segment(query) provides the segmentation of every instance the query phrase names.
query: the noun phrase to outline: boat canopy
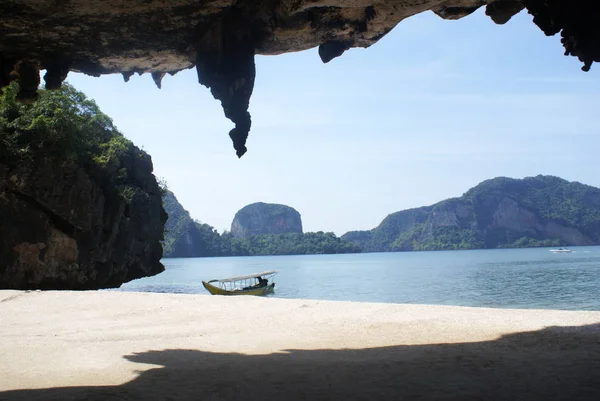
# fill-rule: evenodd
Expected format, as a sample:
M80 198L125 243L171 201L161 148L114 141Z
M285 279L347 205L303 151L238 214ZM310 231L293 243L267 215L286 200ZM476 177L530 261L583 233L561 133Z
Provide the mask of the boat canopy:
M228 283L238 281L267 276L273 275L277 273L277 271L265 271L265 272L242 276L228 278L216 280L211 280L212 282L217 281L223 283Z

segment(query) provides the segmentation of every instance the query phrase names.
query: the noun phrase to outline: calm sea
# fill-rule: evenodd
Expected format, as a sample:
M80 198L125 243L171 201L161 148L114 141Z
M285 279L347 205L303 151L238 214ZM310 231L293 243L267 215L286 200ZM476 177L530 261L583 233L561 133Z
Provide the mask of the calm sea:
M388 253L328 255L173 259L163 259L166 271L154 277L136 280L122 286L120 291L135 291L207 294L200 281L277 269L279 273L275 278L276 286L273 297L330 300L453 305L484 307L589 310L600 310L600 247L573 247L573 253L553 254L548 248L493 250Z

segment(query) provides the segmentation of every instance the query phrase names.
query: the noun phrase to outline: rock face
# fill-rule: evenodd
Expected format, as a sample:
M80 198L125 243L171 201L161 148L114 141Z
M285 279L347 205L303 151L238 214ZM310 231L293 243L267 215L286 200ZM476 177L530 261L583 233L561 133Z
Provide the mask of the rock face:
M210 225L194 221L178 201L172 192L166 191L163 197L164 206L169 216L166 226L164 245L165 257L263 256L270 255L331 254L361 252L357 247L336 237L334 233L315 232L303 234L300 216L294 209L281 205L256 204L247 206L239 212L233 225L236 236L231 231L220 234Z
M165 233L163 247L164 257L187 257L194 256L194 243L192 234L195 228L194 221L190 216L188 211L184 209L175 196L172 191L167 191L163 196L163 206L168 216L165 226Z
M600 189L550 176L538 176L520 180L501 178L486 181L473 188L459 198L446 200L431 206L397 212L387 216L377 228L369 231L355 231L344 234L342 238L359 246L365 251L392 251L489 248L549 245L588 245L600 243Z
M161 191L152 172L153 168L150 156L136 147L118 132L110 120L80 93L67 86L59 91L43 91L37 107L25 107L15 102L16 89L11 85L0 100L0 289L94 289L120 286L124 282L159 273L165 269L160 262L162 255L161 243L166 216L162 206ZM78 104L69 100L79 98Z
M271 204L259 202L248 205L238 211L233 220L231 227L231 232L234 238L247 238L253 236L269 234L296 233L302 233L302 224L300 214L294 209L285 205L275 204Z
M221 237L213 227L207 224L203 224L193 220L188 211L184 209L175 196L171 191L166 191L163 197L163 204L168 216L167 222L165 226L165 233L163 245L164 253L164 257L199 257L222 256L223 250Z
M130 160L129 170L134 170L141 179L138 183L140 190L128 203L115 194L105 190L83 169L73 164L58 163L48 160L35 160L31 163L14 166L0 165L0 285L4 289L91 289L117 287L130 280L159 273L165 269L159 261L162 255L160 240L165 217L160 201L160 191L155 181L143 178L152 174L150 158L146 155L144 160Z
M221 101L225 116L236 124L229 134L239 157L246 152L245 144L251 124L248 108L255 77L254 55L259 54L277 54L302 50L318 46L321 59L326 63L353 47L369 47L383 37L405 18L429 10L446 19L459 19L486 5L486 14L501 25L524 8L534 16L533 20L547 36L561 33L565 54L579 57L586 72L593 62L600 60L600 3L595 1L549 0L265 0L244 1L224 0L78 0L53 1L32 0L3 0L0 4L0 89L16 78L21 88L19 99L28 103L36 99L40 68L47 70L44 78L48 89L57 89L70 71L78 71L95 76L121 72L126 82L133 73L149 73L159 89L163 76L196 66L199 83L210 88L214 97Z

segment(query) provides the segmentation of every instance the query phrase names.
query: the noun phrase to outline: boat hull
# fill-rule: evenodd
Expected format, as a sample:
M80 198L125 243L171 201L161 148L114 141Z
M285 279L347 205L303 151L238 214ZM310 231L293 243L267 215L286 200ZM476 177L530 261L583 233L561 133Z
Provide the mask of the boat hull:
M207 291L213 295L245 295L262 296L274 292L275 282L269 285L264 287L253 288L245 290L226 290L216 286L212 285L208 282L202 281L203 286Z

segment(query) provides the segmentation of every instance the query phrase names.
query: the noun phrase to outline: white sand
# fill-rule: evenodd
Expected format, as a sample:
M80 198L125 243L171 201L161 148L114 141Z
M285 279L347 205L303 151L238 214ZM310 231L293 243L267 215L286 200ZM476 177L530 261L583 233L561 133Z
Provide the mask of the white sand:
M295 300L268 298L114 292L38 292L0 291L0 400L39 399L265 399L389 399L395 397L410 399L600 399L600 312L498 309Z

